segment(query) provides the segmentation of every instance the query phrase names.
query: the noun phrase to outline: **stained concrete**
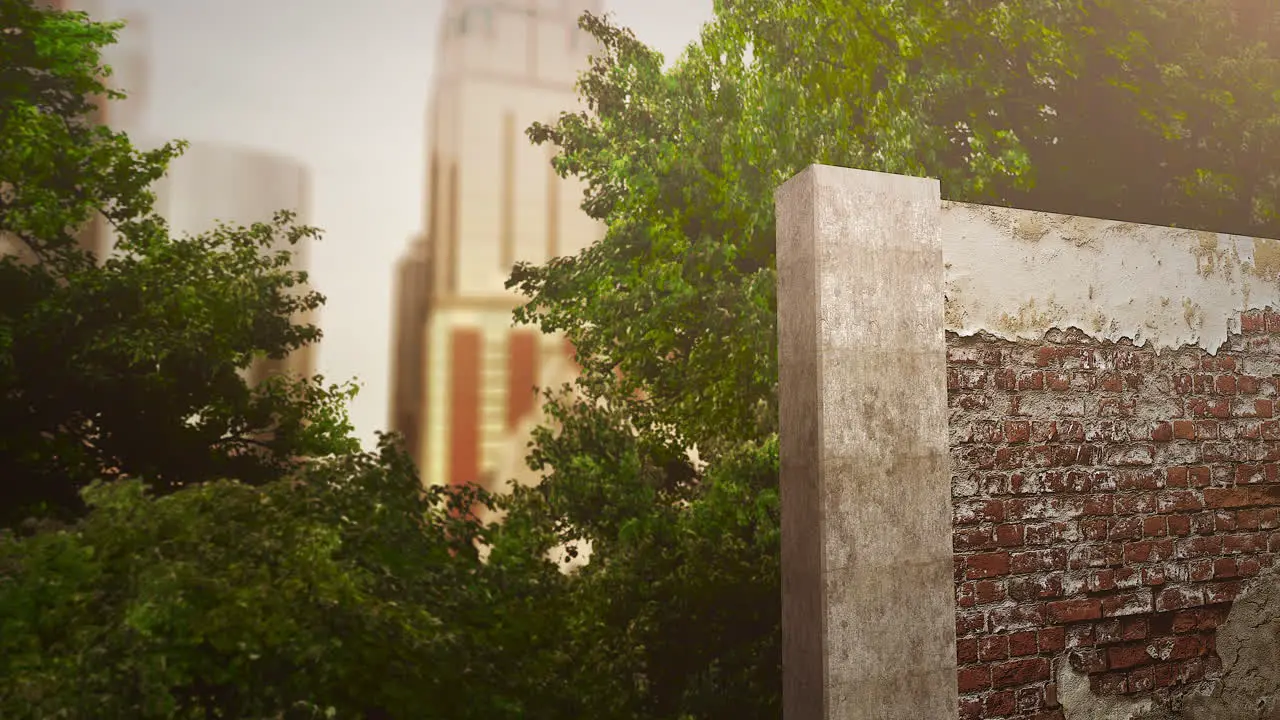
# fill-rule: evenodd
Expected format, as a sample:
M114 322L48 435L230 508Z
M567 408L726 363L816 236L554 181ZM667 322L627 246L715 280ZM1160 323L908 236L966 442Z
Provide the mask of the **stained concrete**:
M946 720L958 717L947 412L940 199L938 181L813 165L780 187L776 194L778 239L783 587L784 719L791 720Z

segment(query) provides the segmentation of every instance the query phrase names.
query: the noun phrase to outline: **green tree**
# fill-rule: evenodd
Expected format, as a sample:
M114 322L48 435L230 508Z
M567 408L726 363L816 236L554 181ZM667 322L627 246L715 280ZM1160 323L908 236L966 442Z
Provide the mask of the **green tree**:
M424 494L409 460L386 444L378 454L355 454L313 464L294 478L253 486L219 480L158 497L133 480L93 485L84 492L92 511L70 528L18 538L0 531L0 715L7 718L161 719L176 718L447 718L466 719L579 717L563 704L573 693L560 674L571 664L555 644L566 579L551 563L527 552L509 553L462 509L489 500L482 494L434 488ZM497 546L489 562L480 562L477 540Z
M121 475L146 476L156 493L225 476L252 483L275 479L302 459L355 449L343 406L355 389L309 380L278 378L251 389L241 374L257 357L280 357L321 337L318 328L291 320L324 302L319 293L303 291L306 274L290 270L288 252L270 253L271 246L317 236L315 229L295 225L287 212L251 227L219 227L197 237L174 238L152 208L154 197L148 189L183 146L178 142L147 153L135 150L125 135L89 121L94 97L120 97L104 88L100 49L113 41L119 24L96 23L83 14L42 9L29 0L0 0L0 244L0 409L0 528L37 513L72 518L83 510L77 491L96 479ZM110 258L97 258L77 243L78 231L99 213L121 238Z
M577 256L517 269L509 283L531 298L516 318L569 335L583 368L578 397L562 396L552 405L553 426L538 433L530 463L545 474L538 489L517 494L516 508L575 542L590 542L593 560L575 579L581 620L570 642L595 662L617 668L600 714L628 718L777 717L780 712L775 283L773 189L812 162L939 178L947 199L1280 237L1275 200L1280 176L1280 48L1274 43L1280 18L1262 4L1214 0L981 2L977 0L723 0L699 38L670 69L630 33L588 13L581 23L603 46L578 84L588 109L530 129L532 140L556 144L555 169L586 182L585 212L607 225L604 239ZM688 448L695 448L704 466L686 461Z

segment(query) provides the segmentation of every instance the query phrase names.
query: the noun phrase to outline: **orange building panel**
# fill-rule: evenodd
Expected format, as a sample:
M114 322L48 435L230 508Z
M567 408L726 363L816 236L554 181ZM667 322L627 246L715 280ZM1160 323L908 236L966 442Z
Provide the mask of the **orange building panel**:
M507 427L513 429L521 419L534 410L537 399L537 393L535 387L538 383L539 360L538 351L539 336L535 333L527 331L514 331L511 335L509 343L508 370L508 398Z
M482 336L479 330L459 328L452 331L450 346L450 367L451 373L449 431L450 439L449 466L449 483L457 485L463 485L480 480L480 405L482 350Z

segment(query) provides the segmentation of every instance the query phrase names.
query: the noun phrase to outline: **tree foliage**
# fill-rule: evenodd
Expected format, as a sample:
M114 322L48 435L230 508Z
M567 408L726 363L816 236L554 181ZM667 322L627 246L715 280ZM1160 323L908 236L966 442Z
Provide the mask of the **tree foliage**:
M116 28L15 0L0 1L0 233L18 252L0 261L0 424L0 506L0 528L37 510L76 521L21 536L0 532L0 716L20 718L607 718L611 720L778 717L780 713L780 597L773 188L813 162L940 178L947 198L1262 235L1280 235L1276 207L1280 57L1268 43L1280 21L1264 4L1224 0L1029 0L1013 4L968 0L728 0L674 66L605 18L582 18L602 47L578 86L590 109L530 129L532 140L557 145L556 170L586 180L585 210L608 227L604 240L575 257L517 269L510 283L530 297L517 318L570 336L584 369L575 394L549 395L549 425L536 431L530 463L545 479L498 501L477 490L421 490L416 472L390 444L374 455L356 452L342 408L349 389L284 378L250 389L240 374L256 356L280 356L319 336L292 319L322 301L270 246L315 234L290 219L174 239L152 211L149 188L181 145L138 153L123 135L85 121L86 97L104 94L99 50ZM77 230L100 212L122 240L110 258L93 258L76 244ZM564 574L547 558L557 543L592 552L587 565ZM500 503L504 524L485 528L468 511Z
M608 706L617 718L777 717L780 712L776 353L773 189L812 162L938 178L947 199L1266 236L1280 236L1275 200L1280 179L1280 16L1265 3L1222 0L1074 1L720 0L713 20L673 66L608 19L585 15L581 25L600 41L600 50L578 84L588 109L530 129L531 140L556 145L555 169L586 182L583 210L606 225L605 239L577 256L517 269L509 283L530 298L516 318L569 335L584 371L577 392L554 401L554 424L538 433L530 463L546 477L523 501L570 542L590 542L593 558L578 576L586 623L578 640L619 667ZM693 447L703 463L685 459Z
M177 142L147 153L134 150L126 135L90 121L93 97L118 97L104 88L100 48L113 41L118 24L95 23L83 14L42 9L27 0L0 0L0 208L0 301L0 460L0 527L37 513L73 517L82 510L77 491L96 479L121 475L146 476L156 493L227 476L249 483L270 481L295 465L295 459L355 449L344 405L355 389L312 379L277 378L251 389L243 373L256 358L278 358L321 337L318 328L295 319L323 303L323 296L305 289L306 274L290 269L288 252L271 253L271 247L317 237L316 229L295 225L288 212L248 228L221 226L195 237L172 238L164 221L153 213L151 186L183 147ZM109 256L101 259L78 242L81 230L100 215L119 239Z
M487 563L480 562L477 540L504 547L464 511L485 496L435 488L423 495L416 472L401 452L386 444L378 454L358 454L311 465L296 477L256 486L220 480L159 497L132 480L90 486L84 493L92 511L72 528L20 538L0 535L0 712L5 718L424 718L570 718L559 700L571 691L557 673L570 664L553 641L565 577L541 557L499 552Z

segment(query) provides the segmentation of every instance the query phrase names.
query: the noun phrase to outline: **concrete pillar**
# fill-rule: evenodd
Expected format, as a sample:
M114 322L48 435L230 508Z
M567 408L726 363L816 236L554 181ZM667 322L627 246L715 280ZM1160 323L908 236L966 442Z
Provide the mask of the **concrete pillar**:
M776 190L780 363L784 720L954 720L958 714L944 320L944 284L938 181L814 164Z

